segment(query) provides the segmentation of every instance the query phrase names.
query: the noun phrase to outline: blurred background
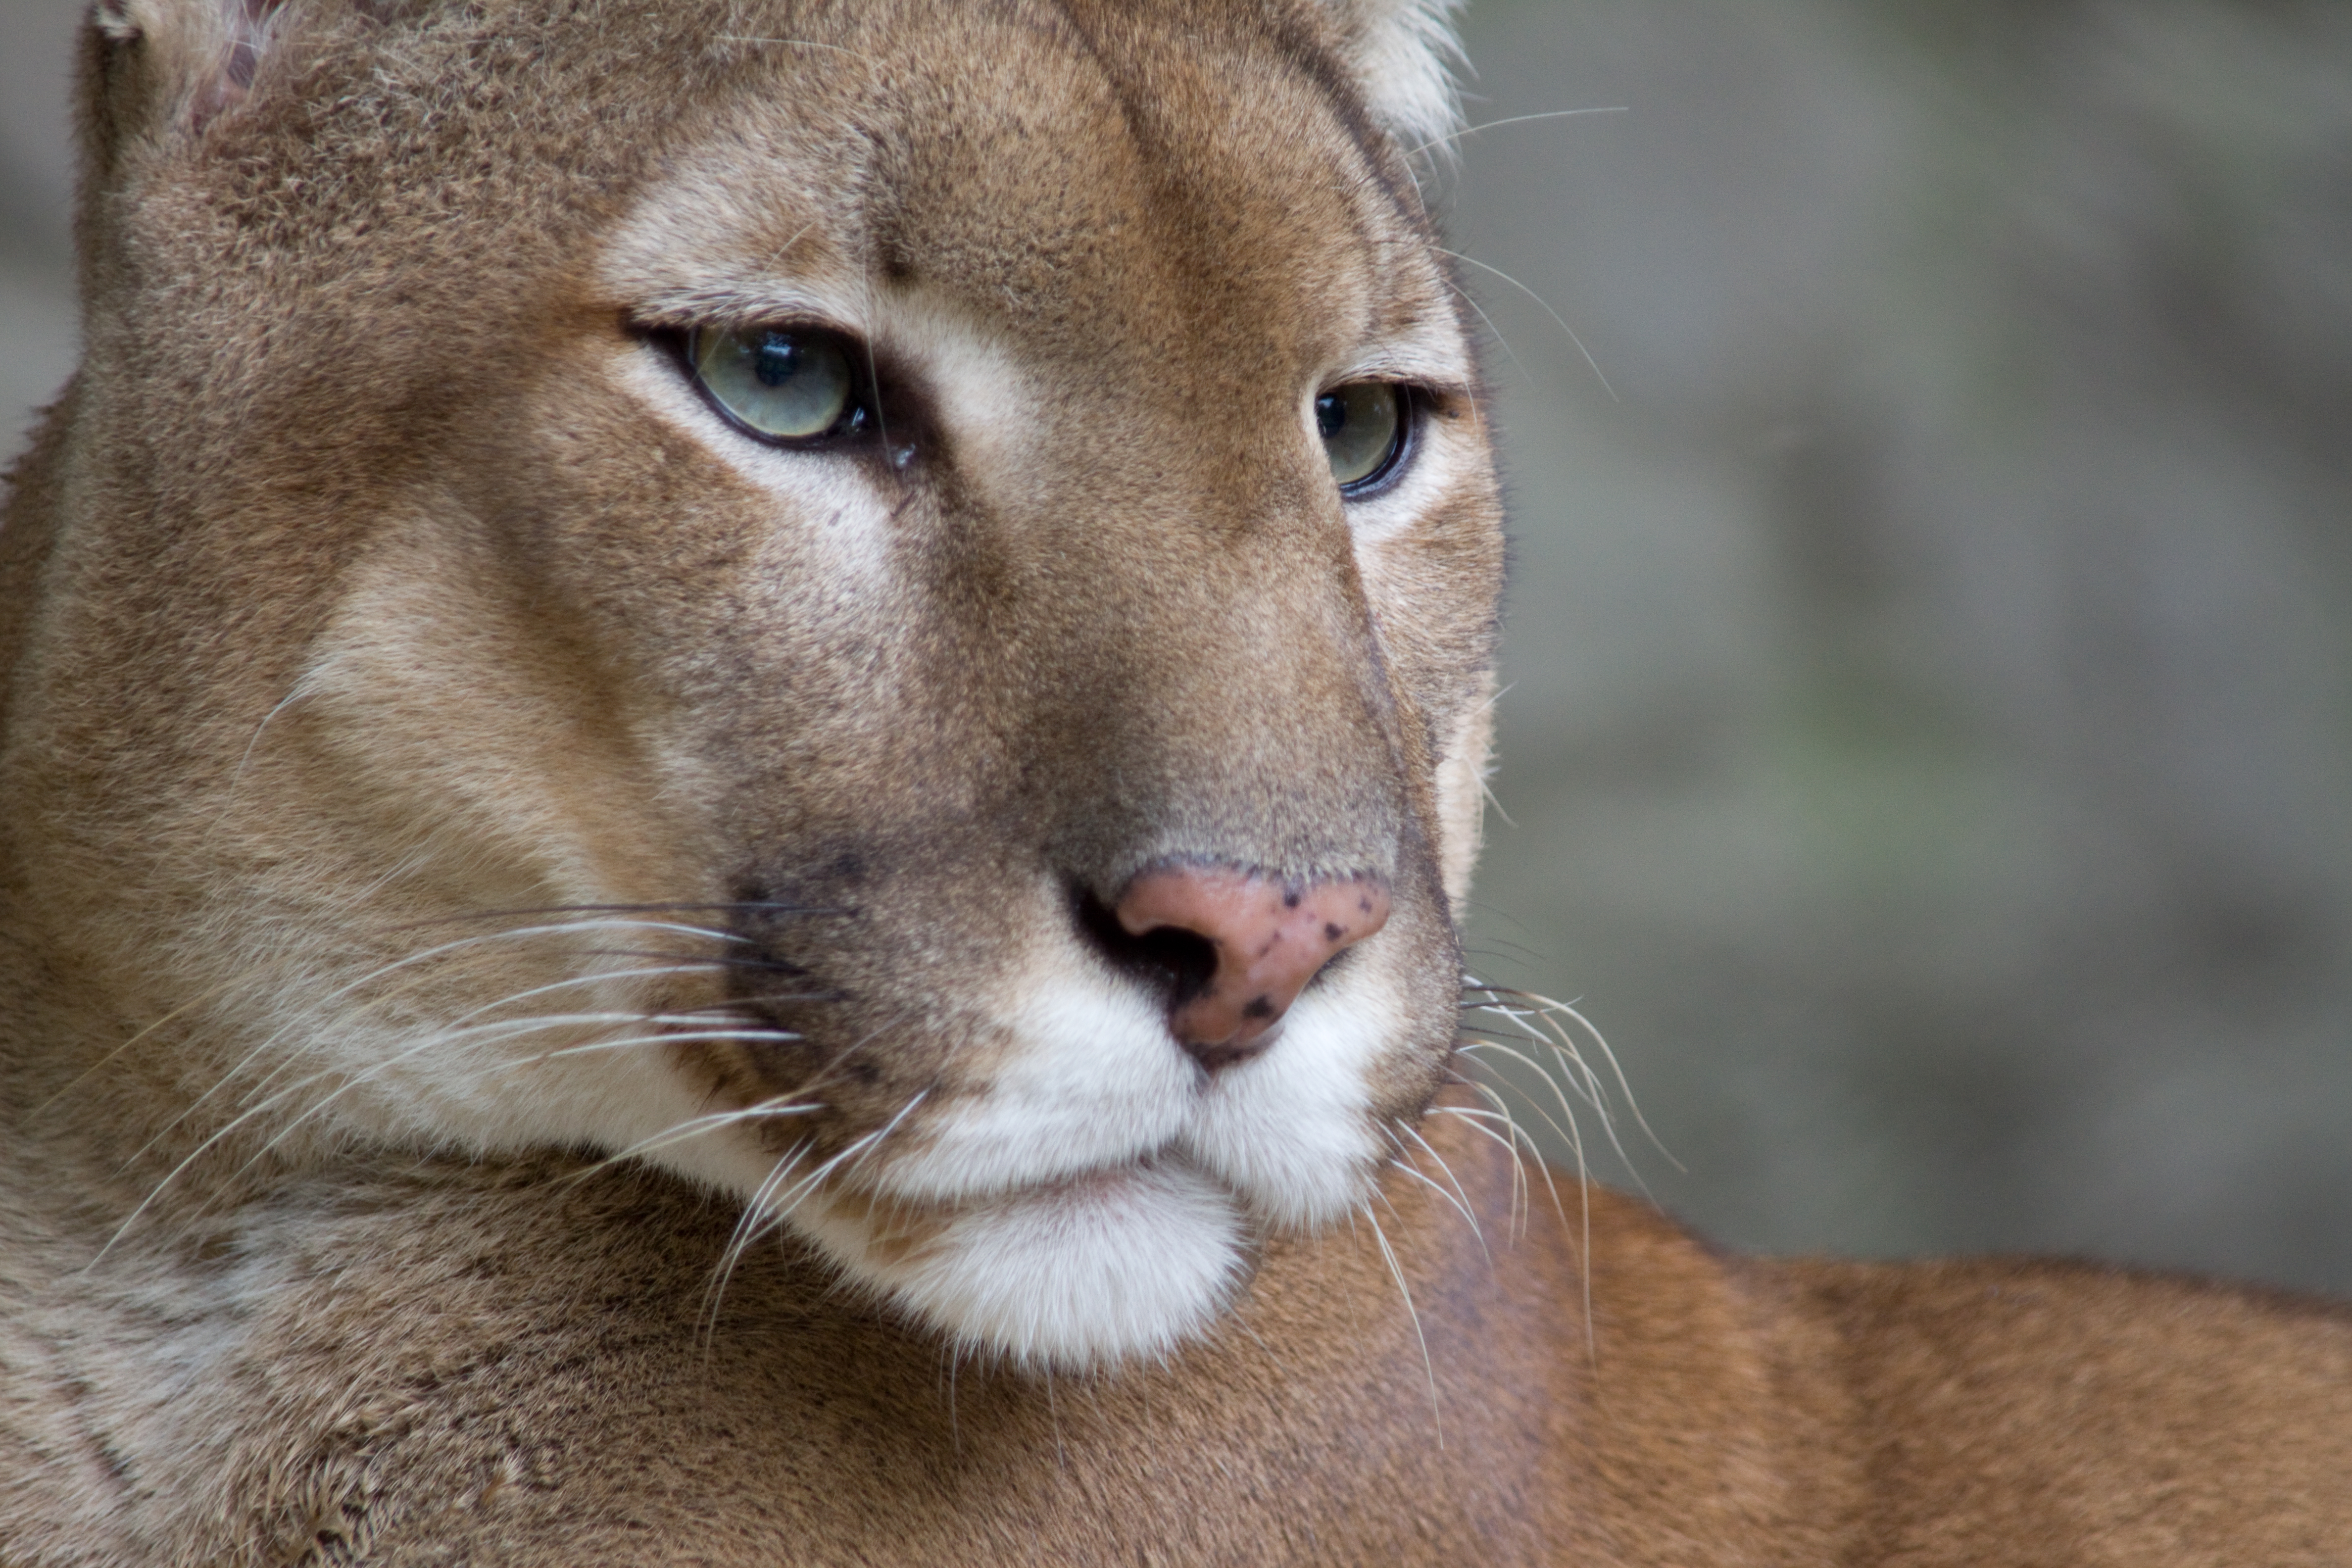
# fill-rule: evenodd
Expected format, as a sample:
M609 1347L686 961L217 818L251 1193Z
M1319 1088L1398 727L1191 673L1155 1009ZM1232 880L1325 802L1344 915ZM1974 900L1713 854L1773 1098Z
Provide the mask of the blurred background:
M1439 197L1490 343L1517 535L1496 799L1471 942L1481 976L1576 1001L1609 1037L1663 1151L1626 1126L1633 1169L1599 1161L1725 1243L1782 1251L2056 1250L2352 1291L2352 8L2330 0L1475 0L1465 18L1475 122ZM0 0L0 418L8 452L71 363L63 79L76 6L65 0Z

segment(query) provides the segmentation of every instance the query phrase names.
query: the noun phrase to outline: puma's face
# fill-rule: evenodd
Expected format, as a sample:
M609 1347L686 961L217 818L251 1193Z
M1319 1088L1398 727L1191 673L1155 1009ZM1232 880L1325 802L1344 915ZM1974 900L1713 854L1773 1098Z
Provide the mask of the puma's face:
M1214 1318L1265 1235L1348 1216L1447 1072L1458 1002L1454 915L1474 853L1500 550L1496 493L1454 296L1377 94L1324 7L863 5L825 10L615 6L595 24L515 13L398 28L340 13L292 19L241 106L144 153L142 222L178 252L93 318L93 386L118 419L195 433L143 447L153 488L129 515L92 513L75 560L95 592L138 575L168 655L57 627L80 693L108 686L172 732L152 751L83 744L91 789L47 806L82 856L102 815L117 891L186 911L186 931L145 947L102 909L84 923L171 1006L196 998L186 1081L278 1139L408 1141L493 1153L555 1142L638 1155L715 1184L814 1244L856 1282L973 1348L1066 1367L1164 1351ZM519 75L450 42L472 26L542 62L544 100L501 108ZM148 690L159 656L201 672L170 698ZM81 721L50 693L52 733Z

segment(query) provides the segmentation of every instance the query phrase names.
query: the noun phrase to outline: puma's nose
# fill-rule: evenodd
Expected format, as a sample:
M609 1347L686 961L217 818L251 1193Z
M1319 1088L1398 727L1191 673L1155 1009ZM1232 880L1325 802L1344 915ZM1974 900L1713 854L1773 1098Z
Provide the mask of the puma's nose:
M1279 1020L1309 980L1337 953L1379 931L1388 918L1391 900L1384 879L1370 874L1300 884L1233 868L1179 864L1148 870L1131 881L1114 909L1118 923L1130 937L1172 927L1202 938L1213 949L1214 962L1205 982L1179 992L1169 1019L1175 1037L1212 1072L1255 1054L1266 1031Z

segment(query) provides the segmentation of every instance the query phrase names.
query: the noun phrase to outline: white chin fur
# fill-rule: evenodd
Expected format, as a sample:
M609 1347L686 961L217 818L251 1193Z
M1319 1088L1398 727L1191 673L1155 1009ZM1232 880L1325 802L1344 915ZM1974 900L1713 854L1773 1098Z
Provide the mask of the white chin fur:
M1363 1109L1367 1040L1377 1037L1362 1020L1393 994L1384 978L1364 982L1351 1004L1324 992L1309 992L1294 1005L1272 1050L1218 1077L1198 1101L1181 1144L1206 1171L1245 1198L1254 1219L1275 1229L1305 1230L1333 1223L1354 1210L1366 1195L1369 1173L1381 1154Z
M849 1277L971 1350L1034 1367L1079 1371L1140 1357L1160 1357L1207 1330L1245 1273L1245 1223L1235 1203L1215 1182L1188 1165L1162 1163L1098 1173L947 1211L888 1212L848 1197L796 1210L789 1222L823 1249Z

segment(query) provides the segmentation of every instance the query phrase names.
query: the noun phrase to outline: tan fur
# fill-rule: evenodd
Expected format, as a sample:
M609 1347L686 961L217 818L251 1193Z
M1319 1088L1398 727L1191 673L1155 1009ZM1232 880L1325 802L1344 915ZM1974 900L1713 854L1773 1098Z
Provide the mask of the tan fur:
M1475 855L1501 552L1498 502L1466 332L1413 178L1451 113L1443 5L1373 0L638 5L619 0L103 0L83 40L85 363L16 477L0 574L0 1563L2334 1563L2352 1556L2352 1318L2335 1306L2060 1264L1782 1265L1723 1259L1632 1201L1528 1174L1450 1079L1459 1006L1455 919ZM1175 1047L1150 987L1087 912L1169 858L1391 882L1390 924L1316 980L1268 1052L1213 1079ZM883 427L855 450L775 451L731 431L693 393L662 331L792 320L870 342ZM1366 377L1418 385L1426 418L1395 489L1343 501L1314 437L1314 395Z

